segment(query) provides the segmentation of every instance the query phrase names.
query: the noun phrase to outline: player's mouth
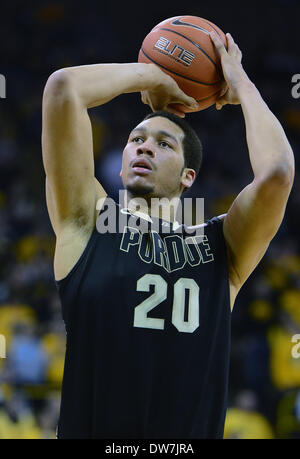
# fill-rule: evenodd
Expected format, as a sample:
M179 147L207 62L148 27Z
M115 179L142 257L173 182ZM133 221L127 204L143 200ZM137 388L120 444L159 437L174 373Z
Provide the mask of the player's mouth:
M149 161L143 158L139 158L141 159L136 159L133 163L132 168L136 174L142 175L146 175L152 172L152 167Z

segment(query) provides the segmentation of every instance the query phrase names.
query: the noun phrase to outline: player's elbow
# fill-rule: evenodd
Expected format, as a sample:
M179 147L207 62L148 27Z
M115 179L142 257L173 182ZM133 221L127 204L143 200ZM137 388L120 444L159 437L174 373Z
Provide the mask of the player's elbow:
M277 166L269 175L268 179L270 183L271 183L273 187L287 188L289 189L292 187L294 179L294 164L293 160L289 161L284 161Z
M60 99L60 100L64 99L68 99L74 97L74 84L71 72L66 67L62 69L58 70L51 74L48 79L45 86L43 96L43 102L51 100Z
M293 165L286 162L284 162L265 174L265 175L259 178L258 183L258 189L261 196L266 196L270 200L276 196L281 195L288 196L292 187L294 179L294 169Z

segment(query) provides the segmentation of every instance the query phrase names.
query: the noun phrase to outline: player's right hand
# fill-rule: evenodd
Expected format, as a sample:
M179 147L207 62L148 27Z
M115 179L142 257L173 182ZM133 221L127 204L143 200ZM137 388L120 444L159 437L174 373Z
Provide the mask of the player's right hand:
M216 109L220 111L224 105L229 104L238 105L240 102L238 92L238 87L246 87L252 84L242 65L242 53L232 36L228 33L226 34L228 45L228 52L223 43L217 35L212 31L210 34L211 39L219 54L221 59L222 68L225 80L228 88L225 92L222 92L219 98L216 102Z
M198 105L195 99L185 94L179 87L175 80L157 67L156 65L148 64L153 66L155 78L153 87L141 92L143 103L149 105L152 111L162 110L171 112L181 117L185 117L185 113L178 110L171 106L171 104L180 104L190 109L194 109L198 107Z

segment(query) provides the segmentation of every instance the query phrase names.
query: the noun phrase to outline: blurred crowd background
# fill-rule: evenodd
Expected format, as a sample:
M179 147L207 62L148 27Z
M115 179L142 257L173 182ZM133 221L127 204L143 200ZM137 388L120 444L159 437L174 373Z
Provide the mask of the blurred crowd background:
M294 150L296 161L296 176L283 223L262 261L238 296L232 316L232 344L228 411L224 438L300 438L300 359L292 356L292 337L300 332L300 212L300 190L297 166L300 144L300 100L292 97L292 76L300 72L298 25L300 9L298 0L265 2L202 2L185 0L184 9L179 1L138 3L132 2L63 2L47 0L25 2L12 0L1 4L0 35L1 50L0 73L6 76L6 98L0 101L0 332L6 338L6 358L0 358L0 438L54 438L59 408L65 349L65 330L54 280L52 260L55 242L46 207L41 149L41 107L43 88L50 74L61 67L86 64L136 61L141 41L155 24L168 17L187 14L203 17L217 24L226 32L230 31L242 50L244 68L257 86L266 102L281 122ZM205 218L226 212L233 199L252 178L248 156L242 112L239 106L225 106L220 113L214 107L186 117L202 139L204 150L203 165L196 182L186 197L205 197ZM111 196L118 198L118 191L122 186L119 176L122 151L129 132L149 111L140 101L139 93L121 96L104 106L90 110L94 140L96 175Z

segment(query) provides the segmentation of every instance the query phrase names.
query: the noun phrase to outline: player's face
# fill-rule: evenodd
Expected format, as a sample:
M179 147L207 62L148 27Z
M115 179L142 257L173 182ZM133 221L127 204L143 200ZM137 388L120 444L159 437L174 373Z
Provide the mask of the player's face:
M187 176L184 166L183 143L184 133L181 128L171 121L163 117L158 116L141 122L130 134L128 141L123 153L122 169L121 174L124 186L133 196L156 197L165 197L171 199L175 196L179 196L185 186L191 186L186 183L192 179Z

